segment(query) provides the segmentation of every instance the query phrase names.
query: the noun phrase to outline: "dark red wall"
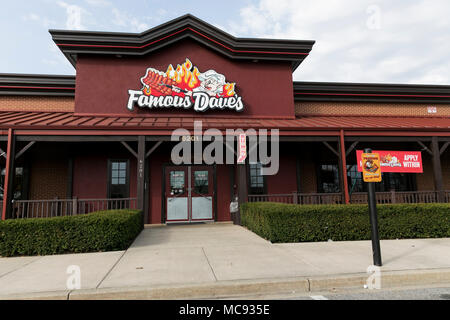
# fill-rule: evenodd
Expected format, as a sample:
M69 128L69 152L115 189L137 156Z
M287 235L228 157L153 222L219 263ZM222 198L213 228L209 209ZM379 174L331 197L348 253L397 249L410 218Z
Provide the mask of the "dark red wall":
M153 224L158 224L162 222L162 201L163 165L170 160L170 151L159 150L151 155L149 161L149 169L150 173L149 180L149 213L150 217L149 221Z
M229 209L231 198L230 173L230 165L217 165L216 169L217 191L217 221L230 221L231 219Z
M267 189L267 194L279 194L297 192L297 179L296 156L287 154L280 157L280 165L278 173L276 175L268 176L266 177Z
M144 57L127 58L109 57L79 56L77 64L75 112L80 113L122 114L130 115L130 111L126 108L128 100L128 89L138 90L142 88L140 78L144 76L147 68L152 67L165 72L170 63L175 67L185 62L186 57L202 72L212 69L225 75L227 82L236 82L236 93L241 96L244 104L244 111L240 113L231 110L218 112L213 110L207 111L201 115L250 116L271 116L294 117L293 88L291 65L287 62L257 62L232 60L190 39L185 39L148 55ZM142 115L193 115L196 111L171 109L167 111L136 107L133 112Z
M74 157L73 178L73 196L86 199L107 198L108 159L129 159L130 163L130 197L136 197L136 177L137 171L135 158L118 142L110 144L101 143L95 144L87 144L80 149L77 156Z

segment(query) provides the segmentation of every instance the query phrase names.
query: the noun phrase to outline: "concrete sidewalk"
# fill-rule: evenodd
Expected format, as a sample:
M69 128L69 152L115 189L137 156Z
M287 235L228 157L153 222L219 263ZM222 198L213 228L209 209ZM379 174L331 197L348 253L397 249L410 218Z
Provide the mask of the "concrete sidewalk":
M278 292L326 290L341 287L362 287L368 276L366 269L372 264L371 241L333 242L282 244L272 244L244 228L226 223L148 227L139 236L128 250L112 252L31 257L0 258L0 299L35 298L87 299L114 298L158 298L169 299L174 298L215 297L241 294L274 293ZM381 247L384 266L381 268L382 286L413 285L450 282L450 238L443 239L382 240ZM69 276L66 272L69 265L78 265L81 271L81 290L67 291L66 282Z

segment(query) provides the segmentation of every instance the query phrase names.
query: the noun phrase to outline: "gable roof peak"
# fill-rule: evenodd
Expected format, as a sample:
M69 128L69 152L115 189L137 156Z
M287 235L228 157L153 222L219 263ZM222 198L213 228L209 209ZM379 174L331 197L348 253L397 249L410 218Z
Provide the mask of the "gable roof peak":
M140 33L103 32L93 31L49 30L55 43L72 64L76 66L77 56L81 54L104 55L119 55L123 56L130 55L145 55L163 47L186 38L190 38L232 59L247 60L269 60L288 61L292 63L292 69L295 70L311 51L314 41L308 40L296 40L249 38L237 38L189 13Z

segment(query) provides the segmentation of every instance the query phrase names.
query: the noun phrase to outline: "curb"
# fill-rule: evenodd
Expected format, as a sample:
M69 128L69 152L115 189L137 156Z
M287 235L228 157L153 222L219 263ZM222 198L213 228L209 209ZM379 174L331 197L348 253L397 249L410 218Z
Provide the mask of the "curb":
M68 300L69 298L70 291L68 290L64 290L66 291L56 291L40 292L28 293L18 294L2 295L0 296L0 300Z
M366 272L365 273L347 274L319 277L305 277L270 279L221 281L211 283L169 286L133 287L86 289L71 291L41 292L0 296L0 300L27 300L31 299L40 300L111 300L115 299L122 300L147 300L200 299L213 299L236 296L273 294L333 291L339 289L362 289L369 276ZM450 268L446 269L432 269L397 271L381 271L381 289L423 285L442 284L450 283Z
M213 299L228 296L244 295L258 293L283 292L306 292L310 289L307 278L293 278L291 279L255 280L222 281L198 285L189 285L165 287L156 287L110 288L104 288L93 290L78 290L70 293L69 300L108 299L125 299L148 300L159 299L163 300L184 299L197 299L206 298Z

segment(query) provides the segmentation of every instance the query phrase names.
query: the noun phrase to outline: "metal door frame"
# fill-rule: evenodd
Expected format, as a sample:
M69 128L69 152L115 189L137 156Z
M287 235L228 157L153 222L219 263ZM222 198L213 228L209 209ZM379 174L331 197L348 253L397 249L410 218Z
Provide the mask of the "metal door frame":
M188 179L186 179L186 175L189 175L189 168L186 166L175 166L173 167L178 167L181 172L182 170L185 175L184 183L185 185L185 190L184 194L187 199L187 219L180 219L167 221L167 206L168 196L166 192L166 187L168 187L164 184L164 191L163 189L164 196L163 201L165 205L164 216L165 222L170 223L189 223L190 221L189 202L190 200L188 184L189 185ZM169 175L170 171L177 171L175 170L170 170L166 172L167 176L165 175L164 174L163 179L164 183L168 179L170 185L170 177Z
M185 223L206 222L210 222L217 221L217 188L216 169L216 165L198 164L182 165L175 165L171 163L164 163L162 167L162 179L161 216L161 222L168 224ZM188 193L188 220L175 220L167 221L167 206L166 181L168 172L167 167L173 167L186 168L188 175L188 186L189 184ZM198 167L201 166L211 168L213 188L213 193L212 197L213 201L212 210L212 219L192 220L192 213L191 215L192 206L191 199L192 201L191 193L192 167Z

